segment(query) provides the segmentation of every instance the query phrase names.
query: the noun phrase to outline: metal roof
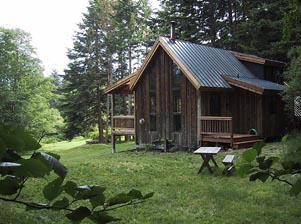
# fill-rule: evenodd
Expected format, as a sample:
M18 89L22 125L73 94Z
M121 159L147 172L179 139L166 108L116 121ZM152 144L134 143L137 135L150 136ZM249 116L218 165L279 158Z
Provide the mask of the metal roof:
M169 51L184 65L186 70L188 70L199 83L201 87L220 88L231 88L228 82L222 76L227 76L233 79L235 79L253 86L265 89L274 90L283 90L283 86L269 81L259 79L246 68L235 56L231 51L192 43L187 41L177 40L173 41L168 38L160 37L160 40L167 49Z
M270 90L282 91L284 87L284 86L273 82L256 78L243 78L231 77L231 78L248 84L254 86L258 87L263 89Z

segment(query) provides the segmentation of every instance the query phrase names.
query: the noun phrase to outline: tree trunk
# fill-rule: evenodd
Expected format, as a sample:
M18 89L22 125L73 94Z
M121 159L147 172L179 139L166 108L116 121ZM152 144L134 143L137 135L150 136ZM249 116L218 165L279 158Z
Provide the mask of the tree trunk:
M101 92L99 87L99 83L98 82L97 91L97 96L98 112L98 126L99 140L98 138L99 142L99 143L103 143L104 142L103 129L102 115L101 98Z

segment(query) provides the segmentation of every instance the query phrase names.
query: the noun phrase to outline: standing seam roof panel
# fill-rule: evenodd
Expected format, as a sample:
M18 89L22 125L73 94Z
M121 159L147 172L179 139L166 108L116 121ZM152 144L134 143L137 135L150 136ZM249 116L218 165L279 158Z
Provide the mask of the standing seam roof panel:
M262 88L274 90L282 90L284 86L268 81L259 79L254 75L235 57L231 51L196 44L184 41L176 40L175 42L170 40L167 38L160 37L162 41L164 41L169 48L183 64L186 68L203 87L205 87L232 88L228 83L223 77L225 75L231 78L236 79L255 86Z

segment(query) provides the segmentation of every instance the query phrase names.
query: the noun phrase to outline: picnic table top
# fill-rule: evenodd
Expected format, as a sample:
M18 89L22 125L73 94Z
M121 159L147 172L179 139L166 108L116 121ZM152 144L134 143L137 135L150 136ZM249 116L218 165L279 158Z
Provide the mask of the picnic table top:
M202 147L198 148L198 149L194 151L194 154L217 154L221 149L221 147Z

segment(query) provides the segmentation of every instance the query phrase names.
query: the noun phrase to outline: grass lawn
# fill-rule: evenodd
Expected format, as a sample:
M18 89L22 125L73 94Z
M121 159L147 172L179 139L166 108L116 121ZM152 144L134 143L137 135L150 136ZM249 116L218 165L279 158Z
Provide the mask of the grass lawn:
M215 157L220 167L212 176L206 169L200 175L196 174L202 162L200 157L187 152L164 153L129 150L134 148L134 143L128 143L117 145L118 153L112 154L110 145L85 145L83 140L69 143L65 142L45 146L43 150L58 153L62 156L61 162L67 166L69 170L67 180L73 180L82 185L91 184L100 185L107 188L105 193L108 197L114 193L127 192L133 188L141 190L143 194L154 191L155 195L144 203L129 207L123 208L110 214L123 220L118 223L150 223L155 224L160 223L164 224L207 223L301 223L301 202L300 197L290 197L288 192L289 187L282 183L269 181L264 184L260 182L249 182L247 178L241 178L235 174L229 177L222 175L223 166L221 162L227 152L221 152ZM69 222L64 216L64 212L38 211L25 212L24 207L0 201L0 223L53 223L60 224ZM32 199L42 197L38 187L47 182L42 180L32 180L24 191L24 197ZM281 144L273 143L264 148L267 153L279 153L281 149ZM238 150L230 152L237 156L236 163L240 161L240 156L244 150ZM87 221L83 223L91 223Z

